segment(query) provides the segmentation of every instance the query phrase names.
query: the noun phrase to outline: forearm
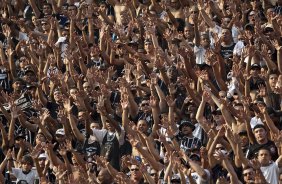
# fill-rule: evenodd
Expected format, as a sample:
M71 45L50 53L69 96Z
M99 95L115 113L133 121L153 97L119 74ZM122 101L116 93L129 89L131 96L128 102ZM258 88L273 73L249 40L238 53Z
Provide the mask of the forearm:
M68 114L68 117L69 121L71 128L71 129L74 135L77 139L79 142L84 142L85 139L82 133L81 134L77 127L75 120L72 114L71 113L70 111Z
M12 147L14 144L14 137L15 123L15 118L12 116L9 128L8 137L9 143L9 147Z

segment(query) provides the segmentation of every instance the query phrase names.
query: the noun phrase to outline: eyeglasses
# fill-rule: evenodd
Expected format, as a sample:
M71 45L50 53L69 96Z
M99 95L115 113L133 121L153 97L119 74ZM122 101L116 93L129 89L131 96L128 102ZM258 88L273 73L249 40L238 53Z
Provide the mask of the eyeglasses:
M156 174L158 173L152 173L149 175L154 176L158 175Z
M140 105L142 106L142 107L150 105L148 103L144 103Z
M221 98L225 98L227 96L223 95L218 96Z
M133 172L134 171L139 171L139 169L137 168L132 168L134 169L129 170Z
M191 14L198 14L198 11L191 11Z

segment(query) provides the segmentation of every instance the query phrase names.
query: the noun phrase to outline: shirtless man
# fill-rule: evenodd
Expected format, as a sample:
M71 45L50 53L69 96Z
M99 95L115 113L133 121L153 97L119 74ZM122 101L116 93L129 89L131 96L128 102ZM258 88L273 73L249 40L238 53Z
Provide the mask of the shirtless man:
M170 10L173 15L176 19L183 19L183 20L185 19L183 10L181 6L181 4L179 0L170 0Z
M120 25L121 23L122 25L121 16L122 12L127 11L128 9L128 4L130 4L125 1L127 0L108 0L108 3L114 7L116 22L116 23Z

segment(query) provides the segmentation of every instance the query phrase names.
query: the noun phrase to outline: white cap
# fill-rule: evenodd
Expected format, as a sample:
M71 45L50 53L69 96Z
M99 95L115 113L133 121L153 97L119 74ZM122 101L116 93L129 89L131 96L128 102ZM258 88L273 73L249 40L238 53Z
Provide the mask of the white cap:
M65 135L65 133L64 129L58 129L55 134L61 135Z

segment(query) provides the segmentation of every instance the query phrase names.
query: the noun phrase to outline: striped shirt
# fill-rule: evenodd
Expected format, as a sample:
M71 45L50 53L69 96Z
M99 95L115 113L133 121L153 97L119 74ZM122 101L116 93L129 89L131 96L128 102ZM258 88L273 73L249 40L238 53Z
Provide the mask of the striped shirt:
M180 148L187 153L187 150L189 153L189 150L194 149L200 149L200 148L202 145L201 140L196 137L192 136L194 137L189 137L183 136L185 137L181 137L177 140L179 140Z

